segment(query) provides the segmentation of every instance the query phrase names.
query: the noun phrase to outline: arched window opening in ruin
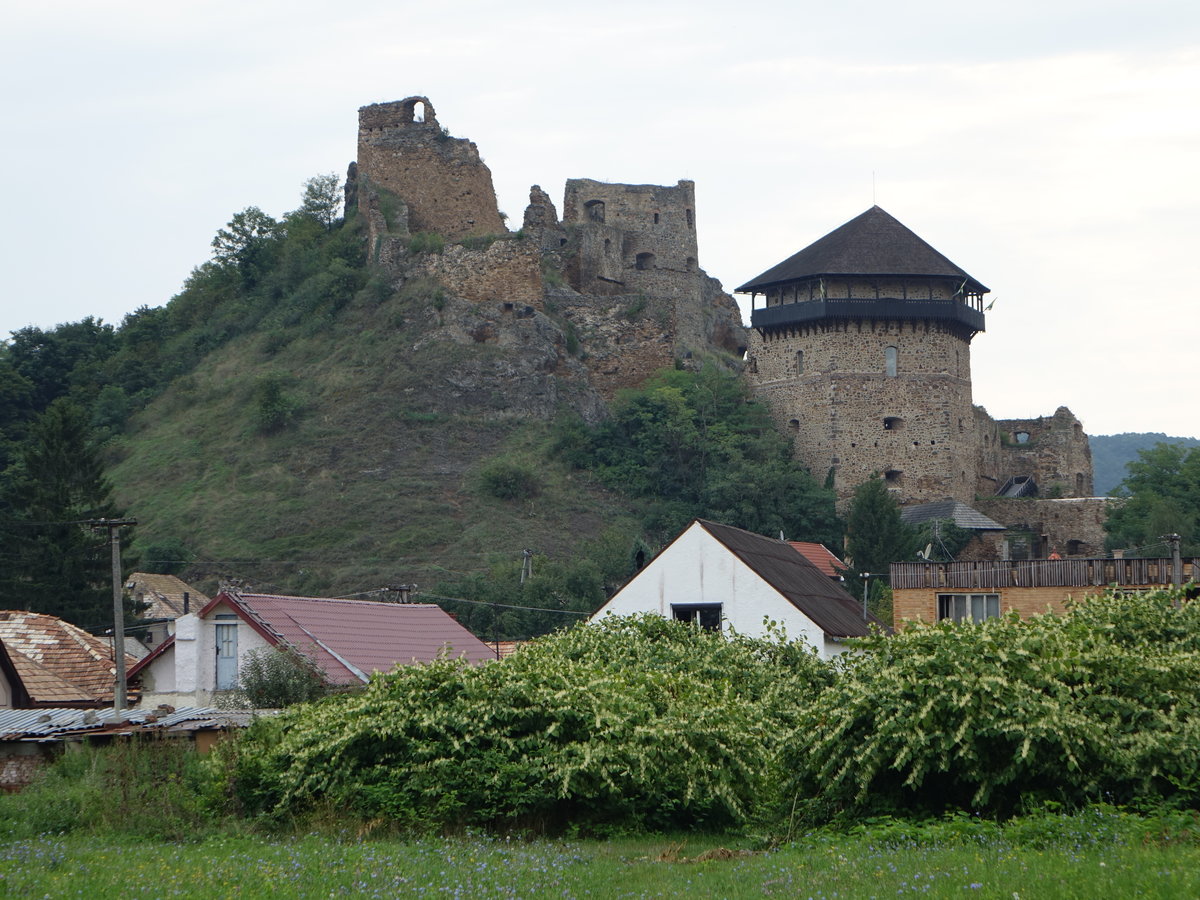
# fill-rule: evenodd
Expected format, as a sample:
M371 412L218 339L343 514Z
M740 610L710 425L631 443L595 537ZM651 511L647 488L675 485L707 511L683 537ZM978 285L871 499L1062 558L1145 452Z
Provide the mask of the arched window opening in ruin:
M1014 439L1017 444L1025 444L1029 442L1030 438L1030 433L1022 431L1014 433Z
M566 238L560 238L560 247L562 246L566 246L568 242Z
M426 105L421 101L414 101L412 108L412 120L414 123L423 124L426 120Z
M883 419L883 426L885 430L895 431L902 430L905 424L904 419L900 417L890 416Z
M656 211L653 215L653 220L656 225L660 223L660 214Z
M1077 441L1083 437L1083 432L1082 425L1078 422L1073 425L1075 438Z
M604 248L605 254L611 256L612 250L612 244L611 240L606 238L604 242Z
M799 349L796 353L796 373L799 375L804 373L804 351Z
M635 265L638 270L652 270L655 266L655 257L653 253L643 253L637 254Z
M686 220L688 228L694 228L694 214L692 209L685 209L686 216Z
M884 476L885 482L890 486L899 486L902 482L902 476L903 474L900 470L890 469L884 472Z
M789 420L788 426L791 431L795 432L799 430L800 424L798 419L793 418Z
M1076 484L1075 495L1080 496L1084 495L1085 482L1084 473L1076 473L1075 479Z
M898 349L894 346L888 346L885 350L885 372L888 377L896 377L898 369Z
M592 222L605 223L605 203L601 200L593 200L585 202L585 209L588 217Z
M695 272L697 268L697 262L696 258L692 257L688 257L686 261L686 270L689 272Z

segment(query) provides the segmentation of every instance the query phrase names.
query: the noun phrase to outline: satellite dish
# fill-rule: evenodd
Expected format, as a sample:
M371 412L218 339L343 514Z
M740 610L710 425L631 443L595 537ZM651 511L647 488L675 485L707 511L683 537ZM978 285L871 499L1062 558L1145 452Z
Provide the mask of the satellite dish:
M932 547L932 543L927 543L927 544L923 551L918 551L917 556L921 559L928 561L930 558Z

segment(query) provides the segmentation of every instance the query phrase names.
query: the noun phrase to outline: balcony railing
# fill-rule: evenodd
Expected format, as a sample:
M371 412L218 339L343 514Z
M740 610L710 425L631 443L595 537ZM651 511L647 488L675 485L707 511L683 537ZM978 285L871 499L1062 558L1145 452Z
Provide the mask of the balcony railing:
M1042 559L938 563L912 562L892 563L890 569L892 590L918 589L977 590L1040 587L1068 587L1100 589L1111 584L1132 588L1162 587L1171 584L1173 565L1171 558L1082 558L1059 560ZM1200 578L1200 558L1184 558L1183 563L1183 582Z
M843 298L805 301L752 310L752 327L759 329L801 324L822 319L844 318L853 319L872 319L937 320L958 322L974 332L984 332L985 313L960 301L950 300L864 299L847 299Z

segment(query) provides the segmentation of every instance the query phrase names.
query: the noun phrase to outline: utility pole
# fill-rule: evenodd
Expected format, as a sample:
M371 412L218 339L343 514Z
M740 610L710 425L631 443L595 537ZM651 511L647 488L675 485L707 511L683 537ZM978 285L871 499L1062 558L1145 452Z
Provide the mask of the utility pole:
M1177 590L1181 588L1183 581L1182 574L1181 543L1181 536L1177 533L1172 533L1162 537L1170 544L1172 556L1172 584ZM1179 606L1181 602L1178 593L1175 600L1175 605Z
M124 616L121 574L120 528L136 525L136 520L132 518L102 519L90 521L91 526L95 531L108 530L111 548L114 621L113 636L113 654L115 667L114 704L114 712L120 712L127 707L127 692L124 641Z
M523 557L522 568L520 578L520 583L524 584L528 578L532 577L532 560L534 551L530 549L525 549L521 552Z

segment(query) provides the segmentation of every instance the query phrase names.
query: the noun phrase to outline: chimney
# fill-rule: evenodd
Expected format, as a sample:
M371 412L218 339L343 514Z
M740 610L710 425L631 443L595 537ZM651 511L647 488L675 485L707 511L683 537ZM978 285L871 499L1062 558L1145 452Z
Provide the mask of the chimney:
M189 613L190 603L190 599L189 592L185 591L183 594L183 612L185 615Z

